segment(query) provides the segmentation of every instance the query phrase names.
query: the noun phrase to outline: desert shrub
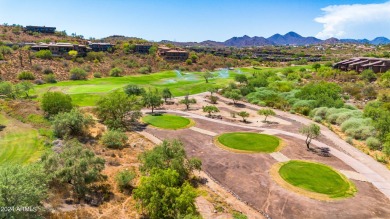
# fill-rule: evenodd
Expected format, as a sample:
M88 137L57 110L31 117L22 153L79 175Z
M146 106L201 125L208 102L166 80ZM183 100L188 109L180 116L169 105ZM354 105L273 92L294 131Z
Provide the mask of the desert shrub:
M7 54L11 54L13 50L9 47L7 46L2 45L1 47L0 45L0 54L4 55Z
M118 172L115 176L115 180L120 190L120 191L124 191L126 189L130 189L132 186L132 182L135 178L136 177L136 173L134 171L126 170L128 169Z
M27 71L22 71L22 72L18 74L18 79L21 80L34 80L35 78L35 77L31 72Z
M317 122L321 122L322 120L323 119L319 116L314 116L313 119L313 121Z
M323 82L317 82L315 83L313 82L306 85L299 91L301 92L296 93L296 98L308 100L315 100L315 104L314 107L319 107L323 106L330 107L334 107L338 108L343 106L344 104L341 98L341 93L342 91L340 86L335 83L331 83L322 81Z
M373 127L369 126L364 126L366 127L362 127L356 128L348 129L344 132L348 135L356 139L360 139L363 140L373 135L371 134L375 131Z
M50 116L55 115L61 112L68 112L73 108L72 101L71 97L68 95L61 92L48 92L43 95L41 103L41 106L47 116Z
M145 93L145 89L136 85L135 85L130 84L126 86L124 87L124 91L127 95L131 96L129 95L134 95L139 96Z
M124 71L120 68L116 67L114 69L113 67L110 71L110 76L113 77L120 77L122 72Z
M271 83L267 86L270 88L277 91L282 92L287 92L291 91L294 87L294 86L293 82L289 81L276 81Z
M326 107L318 107L320 108L316 108L311 111L310 114L311 117L317 117L321 118L321 120L325 119L326 117L327 111L330 109Z
M35 57L42 59L52 59L53 56L51 51L49 50L41 50L35 53Z
M379 150L381 147L381 142L376 138L371 136L366 139L366 143L369 148L373 150Z
M297 113L299 113L303 115L309 115L310 111L312 110L315 103L315 101L313 100L299 100L293 104L292 109Z
M53 74L54 73L52 69L49 67L48 67L44 69L43 72L45 74Z
M105 133L102 137L101 141L103 145L109 148L117 149L122 148L126 145L128 139L127 135L123 132L116 130L109 130L109 131Z
M102 62L104 57L104 53L102 52L88 52L86 58L89 61L93 61L97 60L98 62Z
M90 65L86 65L82 67L86 72L90 72L92 69Z
M0 82L0 99L3 96L9 98L13 98L14 96L14 89L12 83L8 82Z
M53 125L54 135L58 137L62 138L66 136L71 137L80 136L84 134L85 134L85 130L91 125L93 124L93 120L91 116L86 116L76 108L75 108L68 112L62 112L53 117Z
M101 78L102 76L103 75L99 72L95 72L94 75L95 78Z
M86 79L87 75L86 71L84 69L80 68L72 68L70 72L70 79L73 80L82 80Z
M44 80L38 79L34 81L34 84L40 85L45 84Z
M139 69L139 73L144 74L151 73L152 69L151 70L151 66L145 66L147 67L142 67Z
M34 70L39 72L43 70L41 69L43 69L41 65L37 64L34 64L32 67Z
M344 132L348 135L356 139L363 139L363 140L371 136L375 133L375 130L373 126L371 126L371 119L363 118L350 118L341 124L341 128L343 132Z
M47 83L57 83L57 81L54 75L55 74L49 74L44 77L44 81Z
M80 63L80 64L84 63L84 59L81 57L77 57L75 60L75 62Z

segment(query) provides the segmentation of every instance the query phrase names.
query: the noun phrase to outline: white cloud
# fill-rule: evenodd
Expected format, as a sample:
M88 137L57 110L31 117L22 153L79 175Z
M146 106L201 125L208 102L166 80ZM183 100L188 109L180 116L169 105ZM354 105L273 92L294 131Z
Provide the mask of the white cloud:
M325 13L320 17L315 18L316 22L323 24L323 30L316 35L317 38L326 39L331 37L344 38L372 38L378 36L385 36L390 37L390 1L385 3L375 4L363 4L341 5L333 5L320 9Z

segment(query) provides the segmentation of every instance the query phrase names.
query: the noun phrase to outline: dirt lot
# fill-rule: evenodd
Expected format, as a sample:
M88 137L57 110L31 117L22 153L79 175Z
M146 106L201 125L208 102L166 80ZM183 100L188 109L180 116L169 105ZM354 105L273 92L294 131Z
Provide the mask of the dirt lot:
M272 165L277 162L268 154L238 154L221 149L213 145L212 136L208 136L188 129L173 131L164 130L147 127L146 131L161 139L168 138L179 138L185 143L187 154L191 157L199 157L203 162L203 170L209 173L217 180L240 196L242 200L252 204L257 208L266 212L273 218L329 218L330 215L333 218L388 218L390 215L390 201L370 183L357 181L353 181L357 187L358 191L355 197L347 199L328 202L314 200L284 189L274 182L269 176L268 171ZM303 159L321 162L329 165L337 169L351 170L351 168L340 160L334 157L324 157L307 150L302 142L295 139L280 135L279 137L283 139L286 145L281 152L291 159ZM199 119L195 119L197 127L218 133L234 131L247 131L250 129L245 129L229 126L222 126L218 124Z

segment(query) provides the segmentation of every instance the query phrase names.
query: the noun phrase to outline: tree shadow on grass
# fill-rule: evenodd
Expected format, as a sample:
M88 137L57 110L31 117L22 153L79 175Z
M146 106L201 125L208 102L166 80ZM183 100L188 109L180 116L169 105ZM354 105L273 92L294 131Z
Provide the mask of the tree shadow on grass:
M311 148L307 150L311 152L314 154L319 155L317 156L327 157L331 157L330 150L328 147L311 147Z

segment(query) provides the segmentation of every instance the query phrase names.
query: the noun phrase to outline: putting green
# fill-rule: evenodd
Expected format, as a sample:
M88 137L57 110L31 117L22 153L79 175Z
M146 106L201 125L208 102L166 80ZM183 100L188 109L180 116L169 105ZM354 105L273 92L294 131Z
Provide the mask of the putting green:
M240 151L253 152L266 152L268 153L273 152L277 149L280 144L280 139L274 136L263 134L254 133L248 132L234 132L232 133L227 133L217 136L216 141L217 145Z
M161 114L157 115L148 115L142 118L142 120L146 123L159 128L168 129L177 129L186 128L192 126L194 123L194 121L180 116L169 114Z
M291 185L293 190L297 192L308 196L315 199L326 200L337 198L351 197L356 191L355 186L343 175L332 168L323 164L297 160L293 160L288 162L280 164L278 172L282 180Z

